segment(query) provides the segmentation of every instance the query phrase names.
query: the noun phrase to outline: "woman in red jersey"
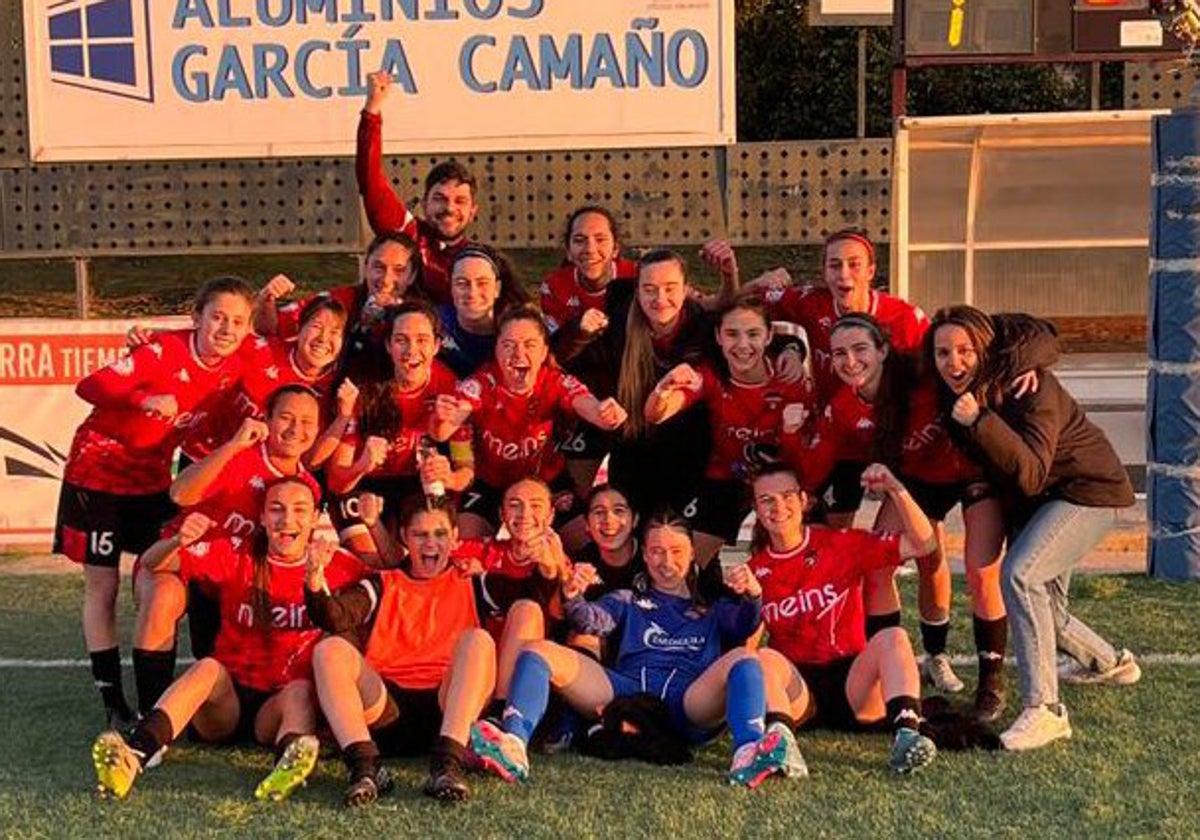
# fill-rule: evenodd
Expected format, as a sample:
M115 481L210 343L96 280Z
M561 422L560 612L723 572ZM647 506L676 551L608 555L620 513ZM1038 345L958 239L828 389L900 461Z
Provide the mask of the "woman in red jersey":
M244 739L276 747L275 769L255 789L258 799L284 799L306 778L315 764L319 745L316 738L317 706L311 674L311 656L321 633L308 619L304 591L306 566L312 553L320 554L328 583L340 587L359 579L367 571L357 559L329 542L313 543L311 538L318 514L313 487L299 478L282 478L267 489L259 530L239 548L226 537L209 538L214 522L199 512L188 516L175 536L155 543L141 558L142 567L151 572L209 581L218 586L223 619L213 655L199 660L177 679L128 736L110 729L95 740L92 755L101 794L124 799L138 776L189 725L199 738L213 743Z
M540 288L541 309L551 336L552 347L567 371L575 375L595 393L602 396L611 395L610 377L596 370L583 348L609 328L610 292L622 301L617 306L627 305L637 274L637 261L620 258L622 238L618 222L611 211L598 205L587 205L577 209L568 217L564 238L567 261L544 278ZM608 450L607 435L587 424L579 424L560 446L567 460L567 467L580 497L586 495Z
M697 560L705 567L723 544L735 544L739 529L752 508L746 484L759 447L777 448L783 431L796 436L816 410L813 382L805 377L798 380L779 376L766 354L771 338L771 326L763 307L745 300L728 306L717 319L716 338L722 357L716 364L703 364L698 370L686 363L676 366L659 381L644 405L645 419L656 426L696 403L706 404L712 435L711 452L693 521Z
M164 522L175 512L167 493L175 449L193 427L236 385L242 367L237 352L248 334L253 293L246 283L237 278L221 278L205 283L195 298L192 329L169 332L80 381L75 392L94 407L76 432L64 472L57 517L54 549L84 567L83 627L95 681L111 723L117 724L131 716L122 690L115 607L118 588L118 565L121 552L139 554L155 541Z
M499 524L501 495L507 487L523 477L536 476L554 488L566 501L562 511L571 513L575 507L572 484L565 472L563 454L556 449L557 431L563 419L575 417L606 431L616 429L627 419L626 411L613 399L597 400L580 381L562 372L549 356L548 335L539 310L530 304L507 309L499 318L495 360L458 386L459 402L444 401L434 435L441 441L466 428L473 429L475 481L462 497L462 527L465 538L492 533Z
M382 362L388 370L362 385L356 421L340 443L327 468L328 485L336 500L331 513L341 539L364 556L374 556L375 549L357 511L357 491L368 491L395 501L421 491L431 495L464 489L472 479L469 445L464 438L451 441L449 458L435 451L429 441L437 398L453 396L458 382L452 373L435 358L441 345L437 318L426 304L410 301L391 309L387 359Z
M749 574L761 584L764 622L769 635L771 649L758 652L770 682L786 685L786 706L773 694L770 711L789 715L794 722L851 730L886 721L895 733L888 766L895 772L908 773L932 761L937 749L931 740L920 734L920 678L910 642L902 627L889 627L868 638L864 632L863 578L880 568L894 568L906 559L926 554L934 544L933 528L912 497L886 467L874 463L862 473L866 490L883 493L896 508L903 532L877 534L855 529L836 529L806 524L802 518L807 499L794 473L783 468L765 472L754 480L753 489L759 534L747 571L743 566L730 571L730 576Z
M975 698L975 714L982 720L992 722L1003 712L1004 700L1001 667L1006 644L1005 613L999 587L998 562L1003 541L1003 512L980 468L951 439L938 401L935 379L919 370L919 359L893 351L881 325L868 315L852 314L841 317L831 329L832 366L844 385L832 399L815 432L813 445L791 460L801 468L805 486L811 493L851 453L887 464L896 471L929 518L939 525L954 506L961 503L966 531L964 558L972 601L980 677ZM922 664L923 676L941 692L963 690L946 654L952 575L941 548L917 560L920 582L918 598L923 646L927 655ZM868 629L873 630L899 623L899 600L889 571L885 569L867 579ZM1058 344L1048 332L1039 336L1018 370L1028 370L1056 357ZM894 507L884 504L875 527L887 529L897 526Z

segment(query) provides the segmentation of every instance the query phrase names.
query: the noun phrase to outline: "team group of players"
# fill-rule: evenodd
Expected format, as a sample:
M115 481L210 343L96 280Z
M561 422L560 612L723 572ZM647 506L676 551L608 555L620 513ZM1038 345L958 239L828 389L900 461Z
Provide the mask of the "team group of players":
M964 689L946 654L951 582L939 522L961 504L979 674L971 715L990 725L1007 709L1001 666L1011 633L1023 710L999 738L1008 750L1032 749L1071 734L1057 681L1128 684L1141 674L1132 655L1111 645L1067 612L1069 572L1133 495L1113 449L1047 370L1059 352L1052 328L1037 319L950 306L930 321L914 305L874 290L875 248L858 230L837 231L825 244L823 282L800 287L776 271L741 287L732 247L710 241L700 255L722 278L716 294L691 288L682 258L666 249L623 260L618 222L604 207L582 207L567 219L564 264L545 278L534 305L500 253L467 237L477 210L474 178L454 161L430 171L419 219L398 199L382 168L380 112L391 80L376 73L358 128L357 178L375 238L364 257L362 282L296 302L283 275L256 292L234 277L211 280L197 293L191 329L132 337L129 355L83 380L76 392L94 407L73 440L58 510L57 549L84 566L84 634L110 725L91 748L101 792L121 798L182 733L206 741L249 739L276 748L276 764L255 795L284 799L316 766L320 731L329 731L348 767L347 804L370 803L392 785L380 755L432 753L425 793L448 801L467 797L466 769L485 768L513 782L528 778L530 744L550 751L573 742L598 753L670 760L727 728L734 742L729 782L755 788L767 777L807 775L794 732L805 725L894 731L888 767L905 774L932 761L937 747L921 724L921 678L943 693ZM138 554L133 652L137 712L124 699L115 615L120 553ZM918 564L921 662L901 626L895 569L911 558ZM750 561L723 566L718 556L753 511L756 523ZM187 615L196 663L175 679L177 622ZM871 530L850 528L865 493L881 502ZM323 509L338 538L314 534Z

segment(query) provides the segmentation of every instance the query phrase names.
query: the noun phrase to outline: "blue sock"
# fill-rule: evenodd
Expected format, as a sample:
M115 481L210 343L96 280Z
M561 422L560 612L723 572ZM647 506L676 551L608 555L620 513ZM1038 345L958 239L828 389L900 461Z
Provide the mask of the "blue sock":
M735 751L745 744L759 740L764 735L766 703L764 678L761 665L755 658L746 658L733 665L728 674L726 698L726 718L732 737Z
M505 731L516 735L527 744L533 732L545 713L549 699L551 671L546 661L536 653L527 651L520 654L516 663L509 691L509 698L503 714L502 727Z

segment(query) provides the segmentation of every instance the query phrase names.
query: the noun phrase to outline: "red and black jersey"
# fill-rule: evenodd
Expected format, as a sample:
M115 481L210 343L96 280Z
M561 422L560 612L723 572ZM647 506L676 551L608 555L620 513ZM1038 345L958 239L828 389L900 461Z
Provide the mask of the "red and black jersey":
M766 299L771 319L795 323L803 327L807 334L819 399L826 403L842 382L832 368L831 345L832 326L843 313L839 311L830 291L824 287L791 287L783 291L769 294ZM906 353L918 353L929 324L928 318L919 307L885 293L871 290L868 312L887 331L892 349Z
M429 379L423 388L409 392L393 392L401 420L399 429L390 435L387 460L368 475L375 477L412 476L418 474L417 451L422 437L430 434L434 403L439 395L455 396L459 382L450 370L439 361L433 360ZM342 443L353 445L358 456L366 437L382 433L364 428L361 415L351 423L342 439ZM454 438L467 439L469 432L463 431Z
M231 392L241 376L243 362L238 352L210 367L196 356L194 330L169 331L77 383L76 394L95 407L75 433L63 480L78 487L122 495L140 495L163 491L170 485L170 468L175 448ZM174 396L178 411L169 419L144 411L139 405L144 398L159 395Z
M330 365L327 370L315 377L305 376L296 364L296 341L273 338L254 337L244 344L239 352L243 359L243 368L238 388L189 433L181 448L194 461L200 460L233 437L246 417L263 419L269 397L278 389L287 385L300 384L312 388L316 393L323 409L327 410L326 399L329 395L334 375L334 366Z
M347 314L347 326L354 324L358 320L359 297L363 290L361 283L351 285L335 287L296 301L291 301L277 305L277 324L276 335L280 338L293 338L298 334L300 326L300 316L308 305L321 296L328 297L341 304Z
M536 476L549 482L561 473L565 465L565 458L555 445L555 420L559 417L574 418L576 414L573 404L576 399L592 394L580 381L549 364L543 365L530 392L517 395L503 386L501 374L494 360L459 385L458 394L472 405L471 425L474 431L474 453L476 478L493 488L504 489L521 478Z
M837 462L844 461L863 463L873 459L875 450L876 416L874 405L862 399L850 388L842 384L822 413L807 447L796 444L793 438L783 449L785 458L801 477L802 483L809 492L816 490L827 480ZM938 402L936 387L931 379L925 379L911 392L904 436L897 471L901 477L910 477L934 484L951 484L981 478L982 471L949 436Z
M801 664L822 664L859 654L866 646L862 592L863 576L872 571L901 563L898 534L878 534L856 529L835 530L819 526L807 526L802 544L782 555L768 549L756 552L749 560L750 568L762 587L763 619L769 634L769 644L793 662Z
M713 444L705 477L716 480L740 480L746 478L748 461L747 448L758 444L778 445L780 441L784 408L795 405L802 407L810 419L816 414L815 389L812 380L804 379L790 383L782 381L773 371L765 383L749 384L723 379L708 365L700 369L702 381L700 390L684 392L684 409L701 401L707 405L713 436Z
M361 115L357 134L356 171L359 189L369 224L375 234L402 232L415 241L422 261L421 283L429 298L436 304L451 304L450 275L455 254L472 241L462 237L451 244L442 239L433 225L414 216L394 190L382 167L382 117L363 111Z
M239 684L262 691L275 691L291 680L310 677L312 649L323 634L309 620L305 599L305 561L281 562L268 558L268 591L271 626L266 628L255 626L254 593L254 560L244 546L238 550L227 538L200 541L180 550L180 577L186 581L200 580L217 584L219 591L221 622L213 654ZM364 577L369 570L350 553L338 549L324 572L330 588L346 586Z
M194 506L180 511L163 529L162 537L173 536L187 515L198 511L216 522L220 535L227 536L237 548L251 535L260 521L267 485L284 476L271 462L264 443L247 449L233 457L227 464L214 484L209 487L204 500ZM311 488L319 506L322 491L317 481L301 464L296 476Z
M588 289L580 279L575 266L568 264L556 269L546 276L540 287L540 299L541 307L548 329L553 333L566 324L578 318L589 308L604 312L608 288L607 283L598 290ZM630 279L638 277L637 263L631 260L615 259L612 266L612 279Z

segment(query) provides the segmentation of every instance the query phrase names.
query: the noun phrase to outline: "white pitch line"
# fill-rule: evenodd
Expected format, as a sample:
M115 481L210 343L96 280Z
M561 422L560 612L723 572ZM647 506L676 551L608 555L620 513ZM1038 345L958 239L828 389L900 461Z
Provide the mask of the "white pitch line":
M90 667L90 659L29 659L0 657L0 669L50 669ZM1138 664L1149 665L1180 665L1192 667L1200 666L1200 654L1168 653L1136 654ZM970 655L954 655L949 658L955 667L972 666L977 664L977 657ZM183 666L194 664L195 659L188 657L178 657L177 664ZM126 667L132 667L132 660L124 659L121 664ZM1010 666L1015 664L1013 657L1007 657L1004 662Z

